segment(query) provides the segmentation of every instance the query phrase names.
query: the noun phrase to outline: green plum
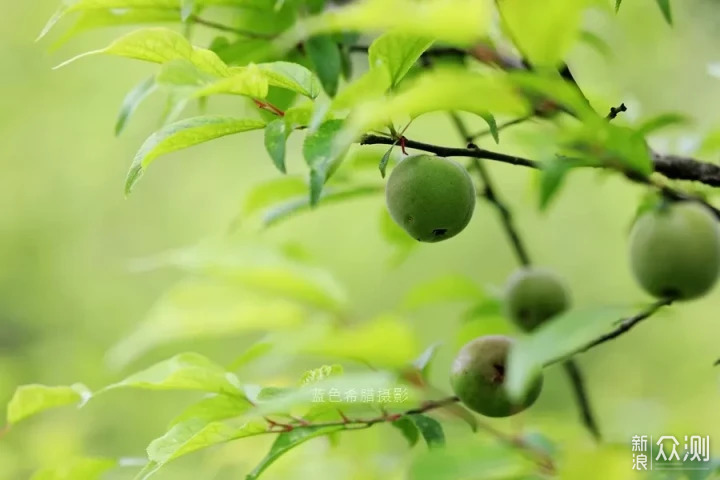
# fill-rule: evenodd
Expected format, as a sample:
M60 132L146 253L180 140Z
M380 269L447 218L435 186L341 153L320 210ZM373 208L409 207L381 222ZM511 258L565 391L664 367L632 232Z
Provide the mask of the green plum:
M507 417L523 411L536 401L541 392L543 379L541 374L535 377L523 397L517 402L512 401L506 392L505 385L507 360L509 351L513 343L511 338L500 335L489 335L476 338L462 347L455 359L451 369L450 380L454 392L467 407L476 412L489 417Z
M680 300L688 300L700 297L709 292L716 282L720 271L720 228L715 217L708 208L693 202L673 202L644 213L636 220L631 232L629 242L629 253L631 269L640 285L650 294L658 298L674 298Z
M528 332L533 330L551 318L563 312L570 306L570 296L568 290L561 278L553 272L544 268L526 267L518 270L509 277L505 293L505 309L508 316L518 327Z
M472 216L476 201L475 187L466 169L455 161L440 157L427 155L415 155L403 159L393 170L386 185L386 199L389 212L394 221L415 239L424 242L438 242L455 236L467 226Z

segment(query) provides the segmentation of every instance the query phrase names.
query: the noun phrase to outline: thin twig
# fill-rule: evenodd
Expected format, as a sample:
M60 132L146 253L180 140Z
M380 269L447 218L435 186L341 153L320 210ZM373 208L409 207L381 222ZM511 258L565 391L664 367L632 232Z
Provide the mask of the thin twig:
M531 263L529 255L514 223L511 211L499 196L494 186L494 183L489 172L483 162L477 158L473 158L473 166L478 173L482 181L484 189L483 196L489 202L497 209L505 232L511 242L514 252L520 264L527 267ZM464 141L468 143L468 149L480 149L476 145L472 143L473 139L468 130L465 124L458 114L453 112L450 116L456 128L462 137Z
M627 108L624 103L621 103L620 106L616 107L611 107L610 111L606 117L609 121L615 118L622 112L626 112Z
M631 330L634 326L650 317L663 307L671 305L676 300L673 298L665 298L657 301L641 312L631 317L620 320L616 322L617 327L611 331L593 340L569 353L545 362L544 366L546 367L573 357L578 354L583 353L606 342L614 339Z
M597 442L601 437L599 428L592 412L589 397L587 393L583 376L579 366L575 360L570 359L564 362L563 366L569 378L578 405L581 413L581 417L583 424Z
M428 401L417 407L400 412L391 414L384 410L379 416L368 418L350 418L343 413L339 411L340 416L339 420L299 424L280 424L267 418L269 428L265 433L278 433L305 428L338 427L344 430L354 430L365 429L381 423L392 423L406 417L422 414L460 402L458 396L452 396L440 399ZM478 426L487 433L504 443L519 450L533 459L545 470L552 473L555 469L553 460L544 452L521 438L506 434L485 423L478 422Z
M623 320L618 323L618 327L614 330L606 334L591 342L577 351L576 353L581 353L586 351L610 340L614 339L627 332L639 323L650 317L663 307L671 305L675 299L673 298L668 298L657 301L644 311L632 317Z
M493 160L514 165L518 165L536 169L542 167L539 162L516 156L508 155L479 148L475 149L446 147L426 143L412 140L406 138L405 144L406 148L416 149L442 156L449 157L467 157ZM394 145L395 139L385 136L371 134L367 134L361 138L360 143L364 145L372 145L376 144L389 145Z
M272 35L240 29L203 18L194 14L187 19L191 22L221 31L232 33L253 38L270 39L274 37Z
M520 124L533 118L536 114L531 114L508 121L501 124L496 127L498 132L515 125ZM478 139L492 134L492 129L484 129L466 137L471 141L475 141Z
M473 165L481 178L485 188L484 197L497 208L502 224L520 264L524 266L529 266L531 261L518 230L514 224L511 211L499 197L493 185L492 179L481 159L473 158ZM573 360L569 360L565 365L576 399L583 423L591 434L596 440L600 440L600 435L585 387L580 368ZM457 130L468 144L468 148L477 148L472 142L466 126L458 114L453 112L451 118Z

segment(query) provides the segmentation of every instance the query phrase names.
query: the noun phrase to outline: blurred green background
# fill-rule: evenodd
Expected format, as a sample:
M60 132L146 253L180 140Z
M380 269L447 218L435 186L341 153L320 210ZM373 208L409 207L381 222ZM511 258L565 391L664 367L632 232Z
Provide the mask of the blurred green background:
M123 179L136 148L156 128L163 101L159 96L143 104L120 139L113 136L115 116L125 92L154 70L150 66L122 59L97 57L54 72L52 67L75 53L103 46L119 32L94 32L82 35L55 53L46 51L50 42L32 42L57 5L57 0L22 2L0 0L0 162L0 404L5 405L17 385L28 383L65 384L81 381L94 389L116 380L133 370L178 351L175 347L149 354L128 370L116 371L105 362L105 353L143 319L154 300L182 275L172 271L141 273L132 270L132 260L223 234L239 212L243 197L254 183L278 176L264 151L261 132L233 136L168 156L151 169L130 199L123 198ZM631 477L630 435L710 435L713 453L720 456L720 417L717 372L711 365L720 356L718 316L720 289L701 300L672 307L636 330L579 358L602 429L608 441L620 443L611 477L606 470L596 478ZM720 6L711 0L674 1L675 28L667 27L652 0L626 1L617 17L603 13L587 16L587 27L611 45L610 58L582 45L568 59L576 78L601 111L625 101L630 110L620 121L632 123L668 111L685 113L697 122L690 129L665 131L652 141L661 151L681 152L719 126L720 80L708 73L708 65L720 61ZM379 196L320 208L244 240L301 246L315 262L329 269L350 291L352 319L361 320L391 309L413 284L445 274L465 274L484 284L501 286L516 264L491 205L480 203L470 226L461 236L440 244L419 245L399 267L388 263L393 248L383 241L377 225L384 198ZM619 178L590 172L575 173L548 213L538 213L533 171L491 164L498 188L512 207L535 262L559 271L570 282L576 306L637 303L649 301L632 280L626 260L626 233L643 189ZM33 470L76 456L143 457L146 443L164 432L166 424L193 397L131 390L107 396L82 410L64 409L33 418L0 439L0 480L27 479ZM345 434L338 449L321 440L304 445L266 473L269 478L399 478L411 455L399 435L383 427ZM568 384L560 368L547 372L546 387L537 405L519 418L492 422L509 431L523 427L539 431L576 452L592 451L592 443L580 426ZM156 478L239 479L261 458L271 439L246 439L182 460ZM460 308L439 306L411 317L423 346L438 340L445 342L432 375L438 385L447 388L446 372L455 350ZM459 143L446 116L422 117L408 132L409 137L447 145ZM232 359L256 336L188 345L219 360ZM539 127L531 122L503 135L503 151L529 153L518 140ZM290 171L303 173L299 137L290 140ZM214 98L208 103L211 112L234 111L250 107ZM587 478L611 457L580 461L587 472L566 478ZM133 478L130 469L111 478ZM302 371L288 371L288 378L296 378Z

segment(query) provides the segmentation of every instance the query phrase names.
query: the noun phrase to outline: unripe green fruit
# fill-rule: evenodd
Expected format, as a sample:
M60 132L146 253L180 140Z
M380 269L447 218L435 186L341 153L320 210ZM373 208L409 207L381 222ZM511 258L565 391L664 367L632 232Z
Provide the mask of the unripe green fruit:
M505 390L506 366L509 351L514 341L508 337L499 335L491 335L476 338L463 346L454 361L451 370L450 379L454 392L468 408L483 415L491 417L504 417L513 415L531 406L537 400L542 388L542 374L535 378L522 399L517 402L512 402Z
M638 282L650 294L659 298L671 297L684 300L700 297L709 291L717 281L720 270L720 228L715 217L707 208L695 203L681 202L662 206L639 217L633 227L630 237L630 261L632 270Z
M519 327L525 331L532 331L546 321L569 308L570 298L567 288L559 276L549 270L538 268L520 268L509 278L505 294L505 307L508 317Z
M405 158L393 170L387 183L386 192L386 199L389 212L394 221L417 240L425 242L436 242L450 238L456 235L466 227L470 220L475 206L475 187L466 169L457 162L437 156L417 155Z

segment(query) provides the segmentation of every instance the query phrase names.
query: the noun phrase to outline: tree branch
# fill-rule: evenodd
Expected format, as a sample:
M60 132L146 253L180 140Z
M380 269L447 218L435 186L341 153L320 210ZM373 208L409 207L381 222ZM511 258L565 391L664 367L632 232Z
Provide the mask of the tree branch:
M635 326L653 315L663 307L671 305L676 300L673 298L665 298L657 301L641 312L631 317L617 321L616 328L568 354L550 360L543 365L546 367L559 362L564 361L578 354L583 353L606 342L614 339L629 331Z
M492 179L483 162L477 158L472 158L473 166L477 171L485 187L484 197L496 208L500 216L502 224L520 264L524 266L529 266L531 261L520 235L514 223L511 211L498 196L494 187ZM572 386L583 423L595 440L600 440L600 433L592 411L579 366L572 360L568 360L564 365ZM479 149L476 145L472 143L472 138L465 124L457 113L452 112L451 118L457 130L468 144L468 149Z
M494 160L505 163L537 169L541 168L541 164L536 161L516 156L508 155L479 148L463 148L445 147L407 139L407 136L405 142L405 147L420 150L427 152L446 157L465 157ZM393 145L395 140L389 137L373 134L368 134L361 137L360 144L365 145L372 145L376 144L389 145Z
M720 182L720 166L689 159L677 160L678 157L655 156L654 161L655 171L670 179L685 180L692 180L712 185L716 182ZM419 150L447 157L466 157L480 159L486 159L514 165L537 169L542 169L542 163L537 161L518 156L514 156L479 148L462 148L446 147L412 140L405 138L405 147ZM649 177L642 176L626 171L621 171L627 178L637 183L641 183L656 188L667 197L677 200L693 201L702 204L711 210L718 219L720 219L720 210L699 197L675 190ZM393 145L395 140L386 136L371 134L362 136L359 143L365 145L379 144Z
M610 340L614 339L630 330L639 323L655 314L660 309L665 306L669 306L674 302L675 298L668 298L657 301L644 311L632 317L620 321L616 329L606 334L591 342L577 351L576 353L581 353L604 343Z
M569 378L578 405L581 413L581 417L583 424L597 442L602 438L596 421L593 415L586 389L583 376L579 366L575 360L569 359L562 364Z
M500 198L495 188L490 174L483 163L477 158L473 158L473 166L480 177L484 187L483 197L497 209L505 232L509 239L519 262L522 266L527 266L531 263L529 255L514 223L511 211ZM472 142L473 138L466 126L458 114L453 112L450 115L455 127L468 145L468 149L473 150L479 150L479 147Z
M337 420L312 423L305 420L300 421L296 419L290 423L282 423L266 418L268 425L267 434L280 433L307 428L331 427L335 426L340 427L344 430L356 430L365 429L381 423L391 423L412 415L422 414L461 402L457 396L452 396L441 399L428 401L417 407L409 409L399 413L389 413L383 410L382 414L372 418L350 418L340 411L341 418ZM549 473L555 472L554 462L546 453L519 437L508 435L483 422L478 422L478 427L502 442L519 450L533 459L541 468Z
M696 181L714 187L720 187L720 167L714 164L698 161L692 158L674 155L661 155L656 153L652 155L656 170L668 178L680 180Z
M654 170L670 179L690 181L696 181L714 187L720 187L720 166L700 161L693 158L674 155L664 155L653 152ZM520 70L528 68L527 62L501 53L494 47L486 43L480 43L466 50L454 48L434 48L425 52L422 57L434 57L468 55L483 63L494 65L506 70ZM485 158L513 164L538 168L536 162L526 160L494 153L493 156L470 155L466 152L459 152L455 155L447 150L443 153L425 149L433 153L446 156L464 156L476 158ZM615 118L622 112L628 111L624 103L616 107L611 107L610 111L606 117L609 121ZM578 85L568 67L564 65L559 71L566 80L576 86ZM356 46L355 51L367 52L368 47ZM484 131L479 132L477 136L489 133ZM421 146L412 147L424 150Z

